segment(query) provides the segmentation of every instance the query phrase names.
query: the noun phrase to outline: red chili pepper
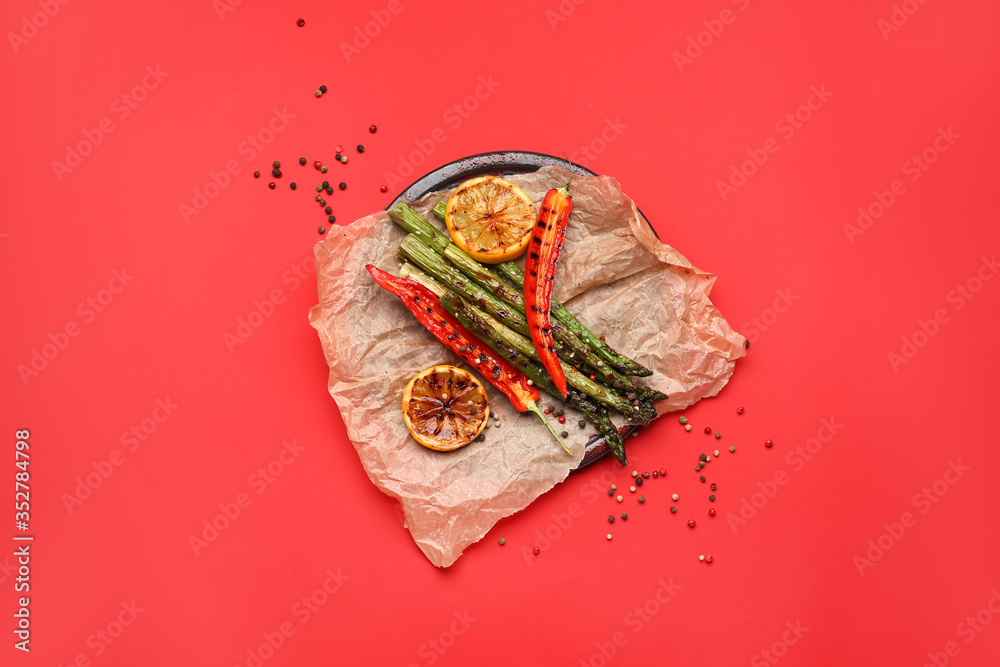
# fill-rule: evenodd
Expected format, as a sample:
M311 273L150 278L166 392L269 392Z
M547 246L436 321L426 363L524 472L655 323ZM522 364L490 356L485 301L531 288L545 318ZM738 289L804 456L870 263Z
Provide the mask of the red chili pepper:
M554 341L551 329L551 299L553 283L569 216L572 210L572 202L568 183L562 187L550 189L543 200L538 220L535 226L526 264L525 287L526 314L532 339L542 364L549 373L557 389L567 397L567 384L564 372L556 355Z
M532 412L538 415L554 438L572 455L571 450L562 442L536 404L540 394L529 378L512 366L509 362L479 340L451 315L440 303L437 296L419 283L392 275L371 265L365 265L368 271L380 286L399 297L405 306L423 326L443 344L461 357L480 373L495 387L506 395L516 409L521 412Z

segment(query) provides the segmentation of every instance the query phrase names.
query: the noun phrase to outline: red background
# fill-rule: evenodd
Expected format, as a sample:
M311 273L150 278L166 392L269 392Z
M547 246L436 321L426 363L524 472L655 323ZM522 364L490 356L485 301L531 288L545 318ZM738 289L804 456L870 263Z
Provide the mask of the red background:
M1000 655L1000 622L986 604L1000 587L995 404L1000 281L977 282L976 273L998 251L998 6L982 1L902 3L893 23L894 3L667 2L345 3L214 3L51 2L11 0L0 10L4 149L0 272L3 531L13 536L14 431L31 429L31 654L16 651L5 629L2 664L241 665L286 621L295 631L263 665L485 665L500 664L841 665L924 664L989 665ZM648 481L646 505L612 503L604 491L630 476L607 460L573 476L521 513L502 522L447 571L433 569L403 529L398 509L367 480L326 387L327 369L306 313L317 300L313 275L297 284L288 272L310 257L323 216L312 202L317 173L296 158L331 162L337 143L351 159L327 177L350 186L330 198L340 225L380 208L416 176L458 157L501 148L567 154L597 172L616 176L665 240L719 279L712 300L753 345L723 393L685 412L695 429L685 434L672 414L630 442L631 469L669 469L668 479ZM198 555L188 541L243 492L252 502ZM228 346L224 337L276 288L284 299L245 342ZM14 627L13 540L0 555L0 628ZM719 485L716 518L692 468L700 452L736 444L706 470ZM178 407L132 452L120 439L167 398ZM901 194L860 236L845 228L898 178ZM117 450L121 462L90 496L67 508L66 497ZM240 143L267 126L275 109L295 115L252 160ZM292 608L323 585L328 569L347 578L305 621ZM718 186L772 138L766 162L724 199ZM263 488L252 477L294 439L304 450ZM103 121L114 128L69 172L55 167ZM908 160L933 146L940 127L954 138L926 171L906 172ZM97 638L132 600L142 610L110 645ZM230 160L240 172L208 201L196 198ZM148 67L161 70L132 110L120 99L142 83ZM38 373L23 372L52 339L65 343ZM118 295L103 291L121 268L133 277ZM356 35L376 16L386 23L367 44ZM804 119L790 136L776 123L797 109ZM273 193L265 186L275 158L286 172ZM481 76L499 85L473 101ZM803 110L815 85L831 95ZM85 301L113 297L91 316ZM609 527L606 516L622 510L631 516ZM706 424L724 435L719 443L700 432ZM682 495L677 515L668 512L672 492ZM668 601L660 580L679 586Z

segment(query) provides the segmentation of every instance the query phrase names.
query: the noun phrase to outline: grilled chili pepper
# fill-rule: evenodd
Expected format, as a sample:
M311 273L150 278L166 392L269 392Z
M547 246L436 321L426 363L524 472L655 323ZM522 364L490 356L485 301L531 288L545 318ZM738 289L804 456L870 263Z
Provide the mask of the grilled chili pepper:
M538 220L535 226L526 264L525 289L526 314L532 339L543 365L549 373L554 383L563 396L567 397L567 382L556 353L551 327L551 303L553 283L569 216L572 209L572 200L568 183L562 187L550 189L543 200Z
M480 341L453 317L440 303L437 296L425 287L414 281L394 276L371 265L365 265L368 271L379 285L397 296L420 323L443 344L461 357L477 370L495 387L506 395L516 409L521 412L533 412L541 419L550 433L568 453L573 454L556 433L535 403L541 395L530 379L492 349Z

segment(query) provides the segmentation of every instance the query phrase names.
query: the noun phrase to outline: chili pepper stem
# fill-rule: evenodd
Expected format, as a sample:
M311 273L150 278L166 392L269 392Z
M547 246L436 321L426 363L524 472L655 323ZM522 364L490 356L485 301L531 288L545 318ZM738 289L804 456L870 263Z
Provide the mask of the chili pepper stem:
M573 455L573 453L562 440L545 417L535 402L530 402L527 406L528 411L535 413L541 420L552 436L563 448L568 454Z

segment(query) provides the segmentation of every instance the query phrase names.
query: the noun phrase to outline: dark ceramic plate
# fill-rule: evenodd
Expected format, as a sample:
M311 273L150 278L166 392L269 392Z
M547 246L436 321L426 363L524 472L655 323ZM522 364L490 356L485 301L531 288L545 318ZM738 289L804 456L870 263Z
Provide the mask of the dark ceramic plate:
M540 153L524 151L497 151L465 157L444 165L419 178L392 201L387 210L401 202L411 203L432 192L451 189L468 179L487 174L503 176L533 172L544 166L553 165L576 174L596 176L591 170L561 158ZM603 437L594 434L587 443L585 453L578 468L583 468L602 457L610 451ZM623 439L638 430L640 426L626 426L621 428Z

